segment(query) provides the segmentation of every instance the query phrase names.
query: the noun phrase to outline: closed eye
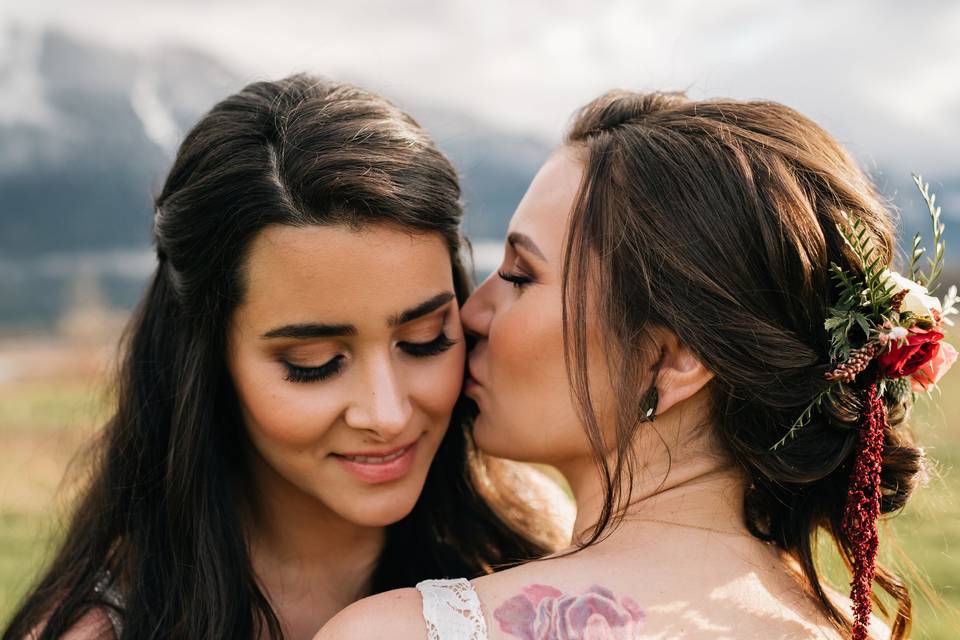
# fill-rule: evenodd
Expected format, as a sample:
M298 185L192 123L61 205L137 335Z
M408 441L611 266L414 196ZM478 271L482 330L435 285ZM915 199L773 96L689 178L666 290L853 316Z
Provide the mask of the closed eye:
M329 378L335 375L341 370L344 357L343 355L338 355L322 365L318 367L305 367L293 364L285 360L281 361L287 370L286 380L299 383L318 382Z
M436 338L428 342L423 343L409 342L399 342L398 346L408 354L415 357L427 357L434 356L446 351L456 344L457 341L451 339L442 331Z
M533 281L532 278L523 275L510 273L502 271L498 271L498 276L502 279L512 284L514 288L521 289L525 286Z

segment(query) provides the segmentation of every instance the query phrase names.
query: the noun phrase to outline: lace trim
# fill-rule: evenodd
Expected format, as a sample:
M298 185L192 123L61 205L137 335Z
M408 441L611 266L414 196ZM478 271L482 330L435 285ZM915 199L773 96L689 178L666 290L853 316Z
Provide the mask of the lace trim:
M124 607L123 599L119 592L114 585L112 577L109 572L104 571L95 587L95 591L104 601L108 605L105 609L106 614L110 622L114 632L115 637L120 638L123 625L120 613Z
M422 595L424 620L428 631L428 640L489 640L479 597L468 580L460 578L451 580L426 580L415 585Z

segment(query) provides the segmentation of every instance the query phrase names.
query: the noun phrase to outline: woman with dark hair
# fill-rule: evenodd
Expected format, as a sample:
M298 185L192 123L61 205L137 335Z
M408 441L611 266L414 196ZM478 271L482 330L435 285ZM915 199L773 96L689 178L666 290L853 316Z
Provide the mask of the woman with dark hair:
M559 527L530 501L531 473L481 456L468 445L469 410L460 400L465 347L458 311L470 288L461 257L461 195L455 170L418 125L386 100L361 89L300 75L282 81L254 83L215 106L187 135L155 205L156 270L127 332L115 413L104 431L94 474L54 560L13 618L2 638L307 638L336 611L362 596L440 576L481 575L496 566L539 556L563 542Z
M892 217L848 154L820 127L787 107L769 102L693 101L679 95L611 92L579 111L565 143L543 166L512 218L502 268L479 287L461 311L466 330L475 336L465 393L480 406L473 433L479 448L493 455L553 464L568 480L579 508L571 547L566 552L475 580L435 581L360 601L334 618L317 637L323 640L375 638L563 639L908 637L911 616L909 592L894 574L876 564L876 517L902 508L916 485L924 459L903 422L914 393L929 389L957 357L940 331L956 292L943 304L927 292L938 270L903 277L888 270L895 242ZM853 574L851 601L827 588L815 559L817 533L831 537ZM873 581L895 602L890 629L870 614Z

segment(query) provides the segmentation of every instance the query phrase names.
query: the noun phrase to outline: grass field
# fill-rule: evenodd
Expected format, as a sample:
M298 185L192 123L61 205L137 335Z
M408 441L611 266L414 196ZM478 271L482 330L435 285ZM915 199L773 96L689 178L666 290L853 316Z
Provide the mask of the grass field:
M25 381L0 383L0 595L0 630L47 557L58 537L64 513L68 511L69 482L63 481L65 469L91 437L106 411L102 380L103 363L81 353L67 352L73 363L66 368L55 363ZM945 640L960 637L960 531L960 379L960 369L945 378L938 400L919 403L912 420L919 440L935 463L928 483L902 513L890 520L891 531L903 553L915 563L917 573L930 583L936 596L933 604L914 588L915 612L914 638ZM896 558L886 537L884 553L887 558Z

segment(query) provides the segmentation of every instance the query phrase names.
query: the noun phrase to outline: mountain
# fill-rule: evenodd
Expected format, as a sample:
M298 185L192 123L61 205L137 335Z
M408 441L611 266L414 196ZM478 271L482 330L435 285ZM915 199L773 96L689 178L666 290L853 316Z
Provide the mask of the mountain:
M151 196L159 189L181 136L211 105L251 80L206 54L189 49L161 48L146 54L115 50L57 30L32 30L15 27L0 35L0 324L49 327L65 306L72 305L70 280L77 271L100 273L110 301L125 308L135 302L150 262L134 252L150 245ZM470 210L466 229L475 237L502 237L511 213L551 147L543 141L508 133L463 114L399 102L421 121L460 170L464 179L464 198Z
M160 187L180 137L216 101L241 87L251 79L201 51L167 47L139 53L109 48L61 31L14 28L0 34L0 324L49 327L71 302L75 273L98 273L110 301L117 306L131 307L153 262L149 255L152 194ZM516 134L457 111L429 106L391 95L421 122L461 172L467 212L465 229L473 239L502 238L511 215L534 174L555 143ZM888 174L877 170L878 183L903 211L903 228L908 237L919 228L929 237L929 224L909 176ZM947 213L960 214L960 175L935 176L931 167L931 180ZM960 257L960 225L947 226L952 257ZM377 90L376 83L357 78L358 84Z
M147 55L108 49L61 32L15 30L9 33L8 52L0 69L0 161L0 255L13 259L53 251L91 250L146 245L150 239L151 193L159 187L180 136L217 100L245 85L241 75L201 52L164 48ZM465 199L474 206L472 231L482 234L501 234L505 221L550 148L542 142L504 133L459 114L433 109L419 111L410 106L465 174Z
M8 34L11 40L0 74L0 93L7 104L0 122L0 255L22 257L53 251L89 250L149 244L151 213L150 195L169 164L177 135L217 99L240 84L236 76L214 60L192 51L167 50L148 57L107 49L55 31L32 32L17 29Z

